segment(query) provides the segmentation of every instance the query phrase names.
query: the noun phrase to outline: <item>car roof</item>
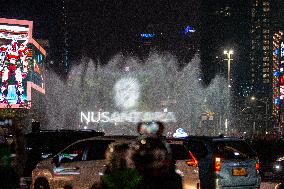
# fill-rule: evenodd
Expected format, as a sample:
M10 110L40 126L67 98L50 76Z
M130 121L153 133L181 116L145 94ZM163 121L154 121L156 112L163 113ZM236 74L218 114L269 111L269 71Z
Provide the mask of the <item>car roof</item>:
M35 132L31 132L24 135L29 136L36 135L34 136L43 135L48 135L51 134L49 135L59 134L57 135L64 134L81 133L90 133L97 134L99 136L103 136L104 134L103 132L99 132L94 130L69 130L64 129L60 130L42 130Z
M73 143L75 143L85 141L100 140L112 140L119 141L117 140L122 141L129 141L137 139L138 136L134 136L122 135L114 135L112 136L97 136L84 139L79 140Z
M189 136L184 139L187 140L193 140L191 139L195 140L210 141L214 142L221 141L243 141L245 140L236 137L232 137L224 136L220 135L222 136Z

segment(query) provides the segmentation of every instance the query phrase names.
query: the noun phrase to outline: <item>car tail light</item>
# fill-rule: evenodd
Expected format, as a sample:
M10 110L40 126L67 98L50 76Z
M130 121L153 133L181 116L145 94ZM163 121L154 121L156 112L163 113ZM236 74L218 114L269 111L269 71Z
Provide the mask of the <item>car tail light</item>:
M186 162L188 166L193 166L197 167L198 165L198 164L197 160L192 159L188 161L186 161Z
M258 162L257 161L255 166L256 170L260 170L260 163Z
M219 172L221 169L221 158L220 157L216 157L215 160L215 172Z
M187 165L189 166L193 166L198 167L198 161L192 153L192 152L189 151L190 160L185 162L188 164Z

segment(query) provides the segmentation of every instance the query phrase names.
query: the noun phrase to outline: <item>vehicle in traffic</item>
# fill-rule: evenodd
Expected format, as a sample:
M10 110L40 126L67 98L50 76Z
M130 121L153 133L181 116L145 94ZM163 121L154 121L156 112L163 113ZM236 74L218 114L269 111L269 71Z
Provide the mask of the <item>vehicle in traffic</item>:
M284 147L283 149L284 144L284 140L282 139L274 141L268 140L259 140L255 139L257 140L249 140L250 143L257 153L260 161L261 166L260 169L260 173L263 180L270 180L272 179L277 180L283 178L284 174Z
M196 158L193 155L187 148L183 143L184 142L183 140L175 139L167 139L167 141L170 147L173 160L175 161L176 173L178 173L182 178L183 185L183 189L198 189L200 188L200 184L198 166L198 162Z
M75 188L86 189L92 188L94 184L99 182L100 178L103 174L106 168L107 162L105 155L108 147L111 143L120 141L123 142L134 140L136 137L98 137L80 140L72 144L63 150L53 157L48 159L44 160L37 164L36 168L32 171L32 182L31 189L36 189L63 188L66 186L70 185Z
M27 183L28 186L31 181L32 170L36 167L37 163L43 160L53 156L66 147L74 142L78 140L92 137L96 136L100 136L104 135L104 133L91 130L41 130L37 132L33 132L25 134L24 138L25 142L25 146L26 160L24 170L24 179Z
M237 138L221 137L197 137L191 136L186 138L185 144L188 148L198 160L200 182L201 188L212 188L216 189L223 188L260 188L261 178L259 172L260 166L258 158L256 154L252 149L246 142L242 140Z
M277 156L279 157L275 160L277 161L274 161L273 166L273 177L276 178L283 178L284 176L284 154L280 156Z

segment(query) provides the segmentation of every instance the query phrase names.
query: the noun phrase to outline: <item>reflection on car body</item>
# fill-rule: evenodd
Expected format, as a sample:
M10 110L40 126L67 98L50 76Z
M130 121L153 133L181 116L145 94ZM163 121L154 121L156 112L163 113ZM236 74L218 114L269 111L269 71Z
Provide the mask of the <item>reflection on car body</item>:
M78 141L69 146L60 152L52 158L45 160L41 161L33 171L32 174L32 189L43 188L62 188L67 185L82 189L88 189L92 187L95 183L98 183L106 168L107 161L105 158L105 153L107 148L111 143L121 141L125 142L129 142L137 137L94 137L92 138L86 139Z
M81 140L72 144L60 152L52 158L41 161L33 171L32 178L32 189L43 188L62 188L67 185L71 185L77 188L83 189L92 187L94 183L98 183L106 168L107 161L105 158L105 153L107 148L111 143L120 141L130 143L136 140L136 137L97 137ZM183 146L182 141L175 141L171 140L170 145L172 152L173 159L176 161L176 172L182 176L184 189L199 189L199 179L197 161L184 145Z

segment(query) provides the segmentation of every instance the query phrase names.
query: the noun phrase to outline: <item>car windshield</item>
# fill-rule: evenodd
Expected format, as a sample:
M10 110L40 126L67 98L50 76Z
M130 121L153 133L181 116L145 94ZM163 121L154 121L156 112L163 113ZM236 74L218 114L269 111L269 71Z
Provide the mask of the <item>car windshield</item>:
M238 160L249 159L254 159L257 157L255 153L247 143L243 141L216 141L218 142L214 142L214 150L215 156L217 156L223 159L227 160L234 159Z

